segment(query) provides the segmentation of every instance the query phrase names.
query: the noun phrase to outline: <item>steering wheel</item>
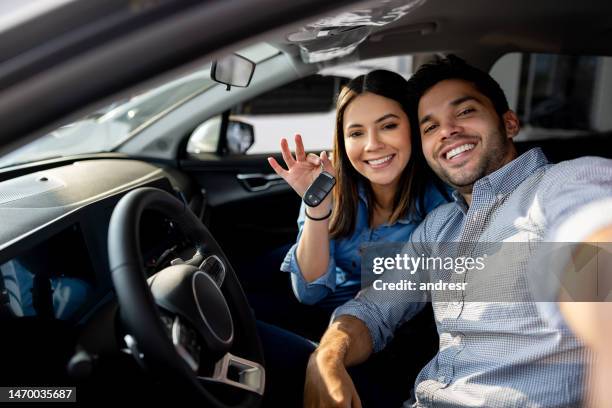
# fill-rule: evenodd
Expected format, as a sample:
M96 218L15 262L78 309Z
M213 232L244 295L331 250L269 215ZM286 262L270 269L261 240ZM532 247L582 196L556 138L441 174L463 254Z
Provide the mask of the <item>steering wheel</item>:
M113 211L108 232L108 249L112 279L120 308L121 318L128 334L124 338L131 353L145 368L164 375L167 379L176 381L208 406L226 408L232 406L255 407L260 405L265 383L262 349L256 330L254 318L243 291L229 262L208 230L184 203L163 190L146 187L133 190L121 198ZM141 216L146 209L160 212L179 228L184 235L197 249L196 256L188 262L180 262L164 269L146 279L141 256L139 232ZM241 396L235 405L228 405L211 393L211 388L220 383L238 389Z

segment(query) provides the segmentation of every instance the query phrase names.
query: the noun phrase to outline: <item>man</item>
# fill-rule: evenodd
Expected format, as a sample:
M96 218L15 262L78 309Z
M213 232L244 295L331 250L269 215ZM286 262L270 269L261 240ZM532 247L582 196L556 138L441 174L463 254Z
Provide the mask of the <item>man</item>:
M598 235L600 239L610 241L612 216L593 209L592 205L604 205L612 196L612 161L598 158L584 158L552 165L538 148L518 156L512 140L520 130L519 120L508 104L501 88L489 75L452 56L447 59L425 65L414 74L410 81L417 93L419 125L423 151L428 163L440 178L455 188L454 201L433 211L415 231L408 248L422 250L417 242L542 242L560 240L557 236L584 217L599 221L582 227L585 238ZM418 376L411 403L415 406L543 406L578 406L582 399L584 370L591 356L565 324L549 326L526 288L514 288L516 300L497 303L490 301L465 302L465 293L458 292L450 298L431 293L440 339L440 351ZM398 326L418 312L423 304L397 291L383 291L368 287L351 301L337 309L332 322L308 363L305 393L305 406L360 406L359 396L346 368L366 361L370 355L383 349ZM529 252L509 261L509 268L520 277L527 277Z

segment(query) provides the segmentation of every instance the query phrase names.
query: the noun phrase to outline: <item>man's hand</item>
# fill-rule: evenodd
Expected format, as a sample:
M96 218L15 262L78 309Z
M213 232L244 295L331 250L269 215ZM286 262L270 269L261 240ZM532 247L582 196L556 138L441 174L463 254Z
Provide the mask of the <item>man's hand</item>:
M319 346L311 356L307 367L304 397L304 406L309 408L314 407L341 407L346 408L361 407L361 403L355 387L345 367L362 363L371 355L373 347L371 338L365 323L353 316L341 315L334 320L323 336Z
M317 407L324 407L361 408L361 403L355 387L342 361L337 358L337 353L333 353L317 350L311 356L307 367L305 388L304 393L304 407L310 408Z

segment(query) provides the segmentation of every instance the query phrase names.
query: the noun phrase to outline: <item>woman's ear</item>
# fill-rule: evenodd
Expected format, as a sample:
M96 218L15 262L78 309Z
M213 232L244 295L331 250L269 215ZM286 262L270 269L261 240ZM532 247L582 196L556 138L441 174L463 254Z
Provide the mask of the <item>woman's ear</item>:
M519 133L520 129L520 122L515 112L509 109L502 117L504 123L504 127L506 131L507 137L511 139L515 137Z

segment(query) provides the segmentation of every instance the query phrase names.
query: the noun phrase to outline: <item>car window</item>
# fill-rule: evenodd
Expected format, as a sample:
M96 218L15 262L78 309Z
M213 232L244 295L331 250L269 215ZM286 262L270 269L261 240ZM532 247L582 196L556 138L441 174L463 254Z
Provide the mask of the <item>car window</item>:
M389 69L400 73L406 77L410 76L412 64L412 56L395 56L367 60L323 69L319 74L306 77L259 95L235 106L231 110L231 119L247 123L253 126L254 134L254 142L245 154L276 153L280 151L280 139L284 137L290 139L297 133L301 134L306 150L312 151L331 150L335 125L335 101L342 87L352 78L375 69ZM191 136L187 145L187 152L194 154L205 152L216 152L220 129L221 117L217 116L208 120L198 127Z
M587 136L612 131L612 116L608 115L612 107L612 69L612 57L576 56L532 53L512 53L504 56L492 67L491 73L500 83L508 96L509 104L517 113L524 128L516 140L538 140L555 138Z
M254 154L280 151L279 146L280 137L292 138L294 134L301 133L307 150L322 150L331 148L333 140L335 109L335 100L342 86L349 81L346 77L313 75L293 82L240 104L232 109L232 117L250 124L254 127L255 141L246 154Z
M209 76L210 64L196 72L122 101L118 101L77 121L61 127L50 133L0 158L0 167L40 160L48 158L88 153L111 151L145 127L162 117L167 113L188 100L215 85Z
M210 62L185 75L125 99L117 101L72 123L67 124L0 158L0 167L9 166L43 159L87 153L106 152L114 150L123 143L193 98L218 85L210 77ZM259 43L236 52L258 63L279 53L278 49L264 43Z
M230 112L230 119L252 125L254 134L254 143L247 149L246 154L255 154L280 152L279 140L283 137L290 139L297 133L301 134L307 150L324 150L332 148L335 114L335 100L342 86L349 81L346 77L313 75L295 81L257 96L233 107ZM190 137L187 146L187 152L192 154L216 152L221 130L221 116L219 115L206 121L196 128Z

